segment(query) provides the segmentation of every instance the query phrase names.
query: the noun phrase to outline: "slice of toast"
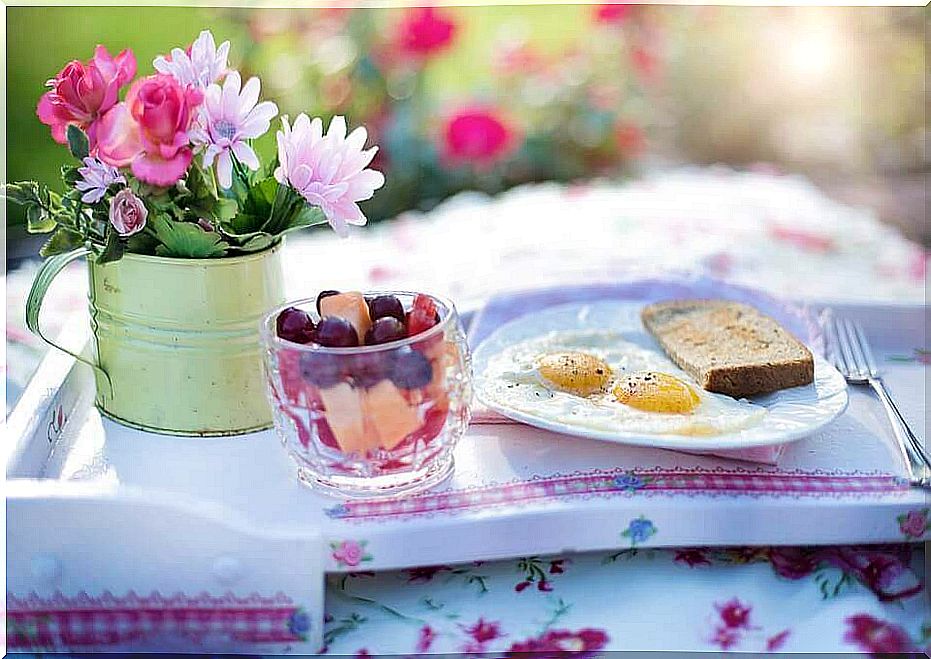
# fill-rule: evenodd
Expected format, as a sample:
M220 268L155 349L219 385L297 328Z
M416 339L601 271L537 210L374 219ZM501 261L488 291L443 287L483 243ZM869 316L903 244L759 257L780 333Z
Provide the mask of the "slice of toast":
M671 359L694 378L705 390L721 393L737 398L752 396L812 383L814 378L814 361L810 350L771 318L748 305L721 300L676 300L647 305L640 314L645 328L654 336Z

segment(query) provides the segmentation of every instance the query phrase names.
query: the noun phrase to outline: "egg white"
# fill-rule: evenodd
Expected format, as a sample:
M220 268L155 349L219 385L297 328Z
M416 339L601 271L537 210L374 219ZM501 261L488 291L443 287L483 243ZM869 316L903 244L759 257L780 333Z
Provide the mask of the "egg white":
M490 359L480 385L486 398L505 408L510 408L542 419L600 431L619 431L649 434L669 434L703 436L718 435L739 431L759 423L766 414L766 409L745 400L705 391L664 355L656 350L644 348L623 338L620 333L604 330L557 331L512 345ZM689 413L681 414L643 411L621 403L610 393L614 379L635 371L651 371L669 374L690 385L701 399L699 405ZM544 380L537 371L536 362L542 355L562 351L582 351L598 357L608 364L613 372L613 377L605 392L583 397L558 390Z

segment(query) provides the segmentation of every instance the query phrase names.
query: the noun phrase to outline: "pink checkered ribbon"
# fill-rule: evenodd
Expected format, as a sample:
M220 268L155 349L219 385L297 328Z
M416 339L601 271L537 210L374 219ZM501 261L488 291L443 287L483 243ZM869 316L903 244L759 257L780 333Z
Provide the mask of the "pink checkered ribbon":
M395 500L348 501L326 510L330 517L340 519L358 519L441 512L454 513L504 505L523 505L582 495L629 495L634 493L676 495L786 496L799 497L904 493L909 490L907 482L893 474L822 473L765 471L729 471L662 469L646 469L627 471L594 471L568 475L559 475L469 489L438 492Z
M294 617L300 610L285 597L271 598L210 598L206 596L164 598L155 594L150 598L138 598L134 594L126 598L116 598L108 593L98 599L82 594L74 598L57 597L44 600L34 595L22 599L8 593L7 630L7 645L12 649L49 648L53 649L102 647L128 644L140 640L164 637L197 639L201 638L222 639L241 644L290 643L302 640L299 630L295 629Z

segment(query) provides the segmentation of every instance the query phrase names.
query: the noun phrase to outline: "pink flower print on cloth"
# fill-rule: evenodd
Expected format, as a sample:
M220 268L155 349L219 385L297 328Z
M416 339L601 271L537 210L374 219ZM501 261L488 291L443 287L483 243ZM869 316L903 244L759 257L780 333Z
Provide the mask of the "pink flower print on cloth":
M918 510L912 510L904 514L897 517L900 530L906 538L912 538L917 539L922 537L931 527L931 522L929 522L929 513L931 509L926 508Z

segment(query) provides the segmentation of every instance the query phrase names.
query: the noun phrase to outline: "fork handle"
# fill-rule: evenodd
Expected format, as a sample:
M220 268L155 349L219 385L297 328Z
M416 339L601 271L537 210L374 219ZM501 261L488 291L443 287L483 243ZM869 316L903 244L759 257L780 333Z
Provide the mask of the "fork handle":
M920 479L931 477L931 459L923 448L921 440L914 433L911 429L890 395L881 379L877 378L870 378L869 383L882 402L893 424L894 433L901 439L900 443L905 450L912 467L920 467L924 473Z

